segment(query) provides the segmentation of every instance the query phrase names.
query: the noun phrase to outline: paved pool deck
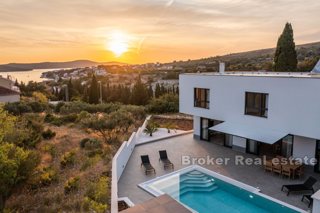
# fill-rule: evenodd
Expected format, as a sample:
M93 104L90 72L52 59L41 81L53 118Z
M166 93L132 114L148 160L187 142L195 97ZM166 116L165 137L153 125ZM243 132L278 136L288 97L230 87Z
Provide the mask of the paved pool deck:
M212 143L194 139L192 133L184 135L136 146L118 183L118 197L128 197L133 203L137 204L142 203L153 198L151 194L138 187L138 184L162 175L172 172L172 170L164 170L162 165L159 161L159 155L158 151L163 149L167 150L169 159L175 164L175 171L190 165L182 165L182 156L199 157L228 158L230 159L227 165L200 165L206 168L213 171L258 188L265 194L305 210L309 210L307 203L301 202L302 194L291 194L287 197L286 193L281 191L281 186L285 184L292 184L304 182L310 176L316 177L319 181L315 186L315 191L320 190L320 174L314 173L312 167L305 166L305 174L303 178L294 180L286 178L267 172L259 165L236 165L235 158L240 155L246 158L254 158L258 156L249 154L238 152L226 147ZM140 167L141 162L140 155L149 155L151 163L156 170L156 174L145 175L143 168Z

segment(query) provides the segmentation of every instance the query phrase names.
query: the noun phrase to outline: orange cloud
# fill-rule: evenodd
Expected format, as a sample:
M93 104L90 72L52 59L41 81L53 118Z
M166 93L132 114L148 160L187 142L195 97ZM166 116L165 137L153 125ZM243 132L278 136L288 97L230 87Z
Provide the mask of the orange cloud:
M15 62L60 61L79 59L88 59L100 61L109 61L118 60L130 63L159 62L185 59L207 57L235 52L275 46L276 41L286 21L292 22L295 32L296 43L301 43L317 41L320 31L316 20L320 20L320 0L308 0L308 4L299 0L217 0L213 1L203 0L192 0L188 1L178 0L141 0L137 1L129 0L106 1L96 0L89 1L85 0L0 0L0 44L1 50L0 63ZM128 49L121 57L117 57L104 47L110 33L115 30L125 32L130 38Z

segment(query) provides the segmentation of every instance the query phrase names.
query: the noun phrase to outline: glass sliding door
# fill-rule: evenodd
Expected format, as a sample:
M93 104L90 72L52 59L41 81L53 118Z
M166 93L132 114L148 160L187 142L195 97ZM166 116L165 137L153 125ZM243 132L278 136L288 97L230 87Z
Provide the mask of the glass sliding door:
M292 156L293 146L293 137L294 139L293 135L288 135L282 139L281 151L281 155L284 157L288 157L287 158Z
M209 125L209 120L205 118L201 118L201 133L200 138L203 140L209 141L209 129L208 131Z
M233 136L228 134L225 134L225 141L224 146L228 147L232 147L233 144L232 139L233 141Z
M246 148L247 153L254 154L258 155L259 153L259 142L255 141L256 140L247 139Z

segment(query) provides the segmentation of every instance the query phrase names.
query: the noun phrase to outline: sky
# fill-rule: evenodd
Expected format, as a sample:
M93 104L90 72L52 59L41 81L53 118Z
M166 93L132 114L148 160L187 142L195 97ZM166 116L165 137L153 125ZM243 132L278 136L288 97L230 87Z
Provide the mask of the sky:
M296 44L300 44L320 41L320 0L174 0L0 0L0 63L19 62L62 61L85 59L103 62L112 61L117 61L135 64L139 63L194 59L264 48L274 47L278 38L286 22L291 22L293 26Z

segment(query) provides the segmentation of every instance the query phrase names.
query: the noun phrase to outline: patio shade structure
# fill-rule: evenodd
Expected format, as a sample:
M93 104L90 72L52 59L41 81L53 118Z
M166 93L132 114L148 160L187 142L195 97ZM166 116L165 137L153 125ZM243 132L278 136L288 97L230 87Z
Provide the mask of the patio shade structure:
M209 128L209 130L212 130L228 134L245 138L261 142L268 144L273 144L275 143L289 134L288 132L284 131L274 130L265 128L261 128L256 126L251 125L253 126L231 122L224 122L222 123Z

